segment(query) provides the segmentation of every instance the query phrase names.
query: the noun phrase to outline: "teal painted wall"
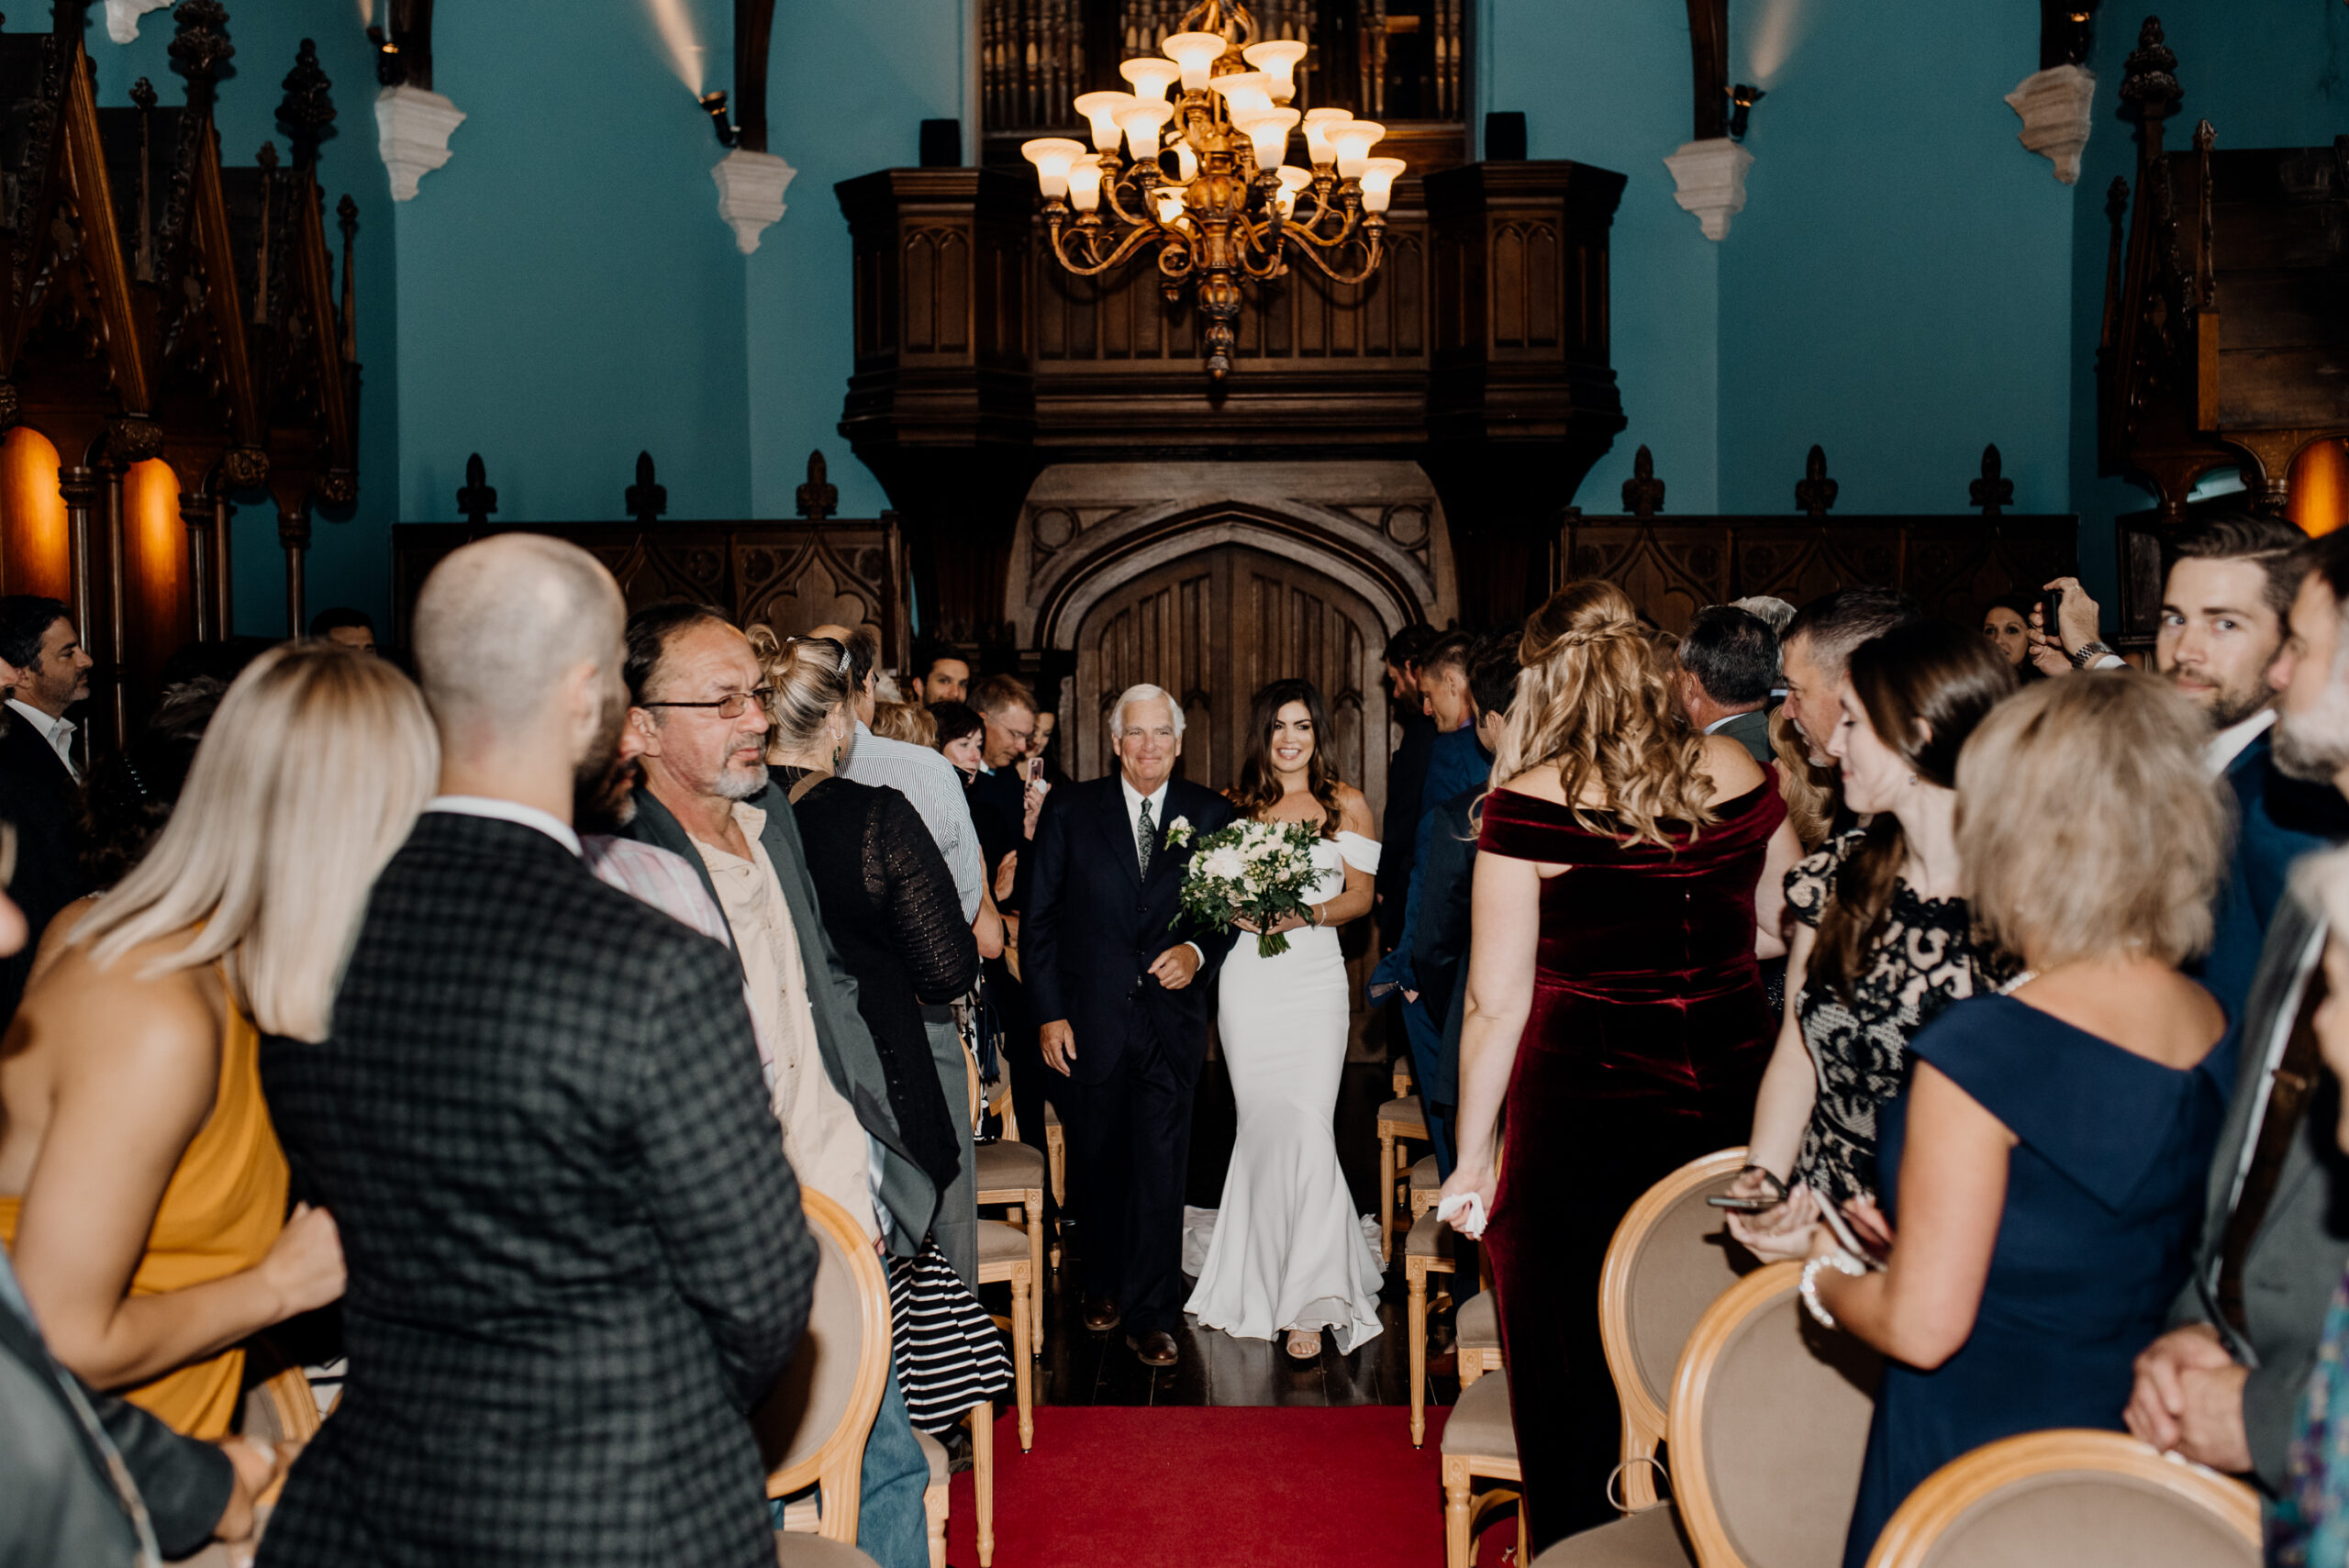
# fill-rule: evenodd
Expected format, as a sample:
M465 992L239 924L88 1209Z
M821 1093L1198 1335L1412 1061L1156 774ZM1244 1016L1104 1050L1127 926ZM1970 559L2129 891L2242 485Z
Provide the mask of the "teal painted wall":
M2016 139L2021 122L2000 98L2037 66L2038 6L2032 0L1977 0L1965 6L1887 6L1866 0L1765 0L1732 7L1731 81L1753 82L1769 95L1753 112L1748 202L1722 245L1720 350L1721 509L1734 512L1789 512L1809 445L1824 445L1843 512L1962 511L1986 442L1999 445L2018 510L2066 510L2070 192Z
M1576 500L1589 513L1614 513L1638 446L1648 444L1667 484L1666 510L1703 514L1719 506L1720 295L1723 249L1702 237L1696 219L1678 208L1664 159L1689 139L1692 115L1689 36L1684 6L1618 0L1486 0L1478 53L1488 77L1483 95L1487 109L1526 113L1530 157L1574 160L1622 172L1628 179L1611 232L1611 354L1629 425L1582 485Z
M397 295L393 211L388 181L376 150L373 56L351 0L229 0L228 34L237 52L220 87L216 116L226 162L250 166L265 139L285 155L289 144L273 118L302 38L315 38L339 113L333 133L320 149L320 174L338 263L341 253L331 211L346 192L358 203L359 352L363 370L361 406L359 498L348 515L315 517L306 584L309 606L356 604L383 620L389 613L388 528L399 515L395 480L400 454ZM238 632L278 637L286 631L284 558L273 507L258 503L239 507L233 524L233 602ZM94 12L86 36L102 106L128 106L132 83L146 76L167 106L184 101L185 81L171 71L166 50L173 29L169 10L140 17L139 37L127 47L111 42L100 9Z
M2158 10L2185 96L2165 128L2165 146L2173 150L2189 149L2196 121L2211 120L2219 147L2322 146L2349 128L2349 6L2315 0L2174 0ZM2137 146L2134 122L2121 118L2118 94L2127 56L2135 47L2143 12L2124 9L2101 17L2091 63L2099 80L2093 129L2073 199L2071 278L2073 298L2068 406L2072 424L2071 493L2073 508L2080 513L2085 586L2107 606L2116 594L2113 518L2153 506L2152 492L2124 478L2100 473L2097 452L2095 364L2110 231L2104 207L2113 177L2134 178Z
M798 170L785 197L788 209L747 263L751 496L754 516L791 517L810 449L824 450L842 517L872 517L888 505L884 490L836 431L853 357L850 234L832 189L838 182L879 169L917 163L919 120L963 117L964 0L793 0L779 7L770 68L770 148ZM964 158L974 154L966 130Z
M445 6L435 9L435 86L470 117L451 136L452 159L399 208L400 514L406 521L452 519L467 453L482 451L506 521L617 518L639 450L653 453L674 518L740 517L750 504L743 267L730 231L718 217L710 170L724 153L656 35L646 6L632 0L570 0L558 28L541 6ZM730 7L716 0L679 0L701 43L707 83L730 83Z
M728 0L673 0L700 51L677 66L653 22L653 0L571 0L558 29L536 6L443 6L438 22L436 85L470 116L415 202L393 204L377 154L362 0L231 0L239 72L224 84L219 120L231 158L244 161L273 128L280 80L303 33L316 35L342 113L322 170L330 202L348 189L361 204L362 489L353 516L317 524L309 599L387 610L390 523L451 519L466 453L483 451L507 521L615 517L640 447L654 452L674 517L789 516L809 449L825 449L846 515L871 515L886 498L836 430L851 359L849 244L832 185L874 169L913 162L920 118L968 117L966 0L793 0L779 8L770 67L771 148L797 169L785 216L746 260L715 211L718 147L679 74L731 88ZM1534 157L1578 158L1628 176L1613 234L1612 351L1630 425L1581 487L1580 506L1612 514L1638 444L1653 449L1673 512L1788 510L1808 445L1825 445L1845 511L1960 508L1985 441L1999 444L2021 508L2082 511L2084 569L2100 597L2110 595L2110 517L2145 505L2142 490L2095 472L2092 366L2104 250L2103 188L2133 157L2115 95L2138 16L2108 10L2098 25L2099 117L2079 185L2058 185L2001 99L2037 62L2032 0L1984 0L1966 7L1888 7L1864 0L1742 0L1732 6L1732 75L1769 90L1753 120L1749 205L1717 245L1676 205L1664 159L1690 135L1686 10L1656 0L1478 0L1480 107L1525 112ZM2227 146L2321 142L2349 126L2349 8L2333 0L2176 0L2163 10L2187 92L2178 137L2207 114ZM282 631L283 569L268 509L247 508L237 521L239 629ZM174 98L164 12L125 49L91 26L102 101L120 104L139 74Z

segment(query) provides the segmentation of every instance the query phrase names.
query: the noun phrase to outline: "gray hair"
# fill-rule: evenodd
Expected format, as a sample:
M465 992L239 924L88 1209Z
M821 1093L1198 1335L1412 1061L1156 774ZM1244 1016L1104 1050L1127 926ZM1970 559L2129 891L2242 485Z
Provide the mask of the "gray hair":
M1793 619L1796 610L1792 604L1776 596L1764 595L1743 597L1731 601L1733 607L1742 609L1764 621L1775 634L1783 634L1787 624Z
M1176 739L1182 738L1186 726L1186 717L1182 707L1169 693L1155 684L1141 683L1126 688L1110 706L1108 716L1109 735L1113 742L1123 733L1125 710L1133 704L1154 701L1163 702L1169 712Z

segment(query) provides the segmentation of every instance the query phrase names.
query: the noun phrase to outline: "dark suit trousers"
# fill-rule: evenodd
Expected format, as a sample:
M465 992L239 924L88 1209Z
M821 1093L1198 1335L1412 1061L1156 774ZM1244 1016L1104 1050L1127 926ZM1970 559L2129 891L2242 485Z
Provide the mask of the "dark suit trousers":
M1071 1168L1068 1180L1070 1216L1079 1223L1085 1292L1118 1303L1129 1335L1181 1330L1185 1290L1181 1266L1182 1223L1195 1085L1177 1074L1167 1046L1146 1022L1127 1040L1122 1058L1108 1079L1097 1084L1059 1078L1053 1094L1065 1125Z

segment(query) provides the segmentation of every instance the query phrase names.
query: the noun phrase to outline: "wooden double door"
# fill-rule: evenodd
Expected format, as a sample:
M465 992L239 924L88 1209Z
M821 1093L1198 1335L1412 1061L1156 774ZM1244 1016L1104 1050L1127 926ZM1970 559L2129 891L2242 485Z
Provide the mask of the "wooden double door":
M1148 682L1174 695L1186 718L1180 776L1221 791L1236 784L1248 742L1247 728L1253 693L1277 678L1301 677L1315 683L1328 706L1332 734L1321 738L1343 779L1364 791L1375 813L1383 810L1390 725L1381 661L1386 630L1368 603L1323 572L1265 550L1221 543L1184 555L1123 584L1094 606L1079 626L1077 665L1066 722L1074 728L1074 776L1097 777L1114 767L1107 729L1108 706L1130 685Z

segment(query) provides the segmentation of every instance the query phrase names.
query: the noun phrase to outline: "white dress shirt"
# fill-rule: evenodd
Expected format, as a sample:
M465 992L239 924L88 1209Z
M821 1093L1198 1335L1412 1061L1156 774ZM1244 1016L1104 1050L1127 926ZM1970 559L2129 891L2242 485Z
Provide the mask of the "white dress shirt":
M582 854L581 841L573 827L547 811L522 803L501 798L473 795L437 795L427 802L424 812L461 815L503 820L534 829L559 842L574 856Z
M1155 842L1163 847L1168 824L1164 814L1172 776L1147 797L1138 792L1120 770L1119 784L1129 823L1129 843L1139 865L1139 848L1141 827L1141 813L1145 797L1149 803ZM1203 965L1204 952L1194 940L1182 944L1190 948Z
M929 748L874 736L862 720L856 722L852 746L840 772L842 777L863 784L895 788L907 799L926 825L952 876L965 921L974 920L979 912L985 878L978 841L960 773L941 753Z
M77 727L72 721L54 717L17 698L11 697L6 700L6 706L33 727L61 761L73 779L78 783L81 774L71 755L71 742Z
M2253 716L2216 732L2206 743L2202 755L2206 770L2212 778L2221 776L2252 743L2274 726L2277 720L2277 710L2269 706Z

